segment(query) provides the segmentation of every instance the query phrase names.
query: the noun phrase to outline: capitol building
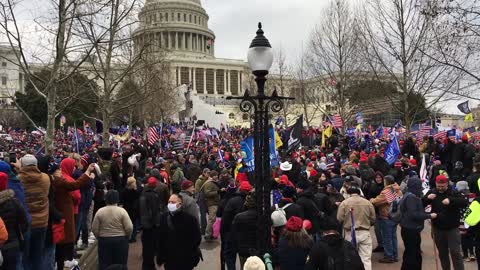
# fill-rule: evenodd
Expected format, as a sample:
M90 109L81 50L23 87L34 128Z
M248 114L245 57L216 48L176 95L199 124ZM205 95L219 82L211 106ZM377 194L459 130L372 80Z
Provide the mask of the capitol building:
M208 26L209 16L201 4L200 0L146 0L145 5L139 14L140 25L133 35L133 40L136 47L141 46L147 41L153 45L153 52L167 52L173 80L179 91L185 90L186 86L191 92L191 99L193 103L192 110L189 114L196 115L199 120L211 120L215 117L224 124L236 122L237 114L235 110L238 106L234 104L228 105L224 97L243 95L250 73L247 63L239 59L224 59L215 57L215 34Z

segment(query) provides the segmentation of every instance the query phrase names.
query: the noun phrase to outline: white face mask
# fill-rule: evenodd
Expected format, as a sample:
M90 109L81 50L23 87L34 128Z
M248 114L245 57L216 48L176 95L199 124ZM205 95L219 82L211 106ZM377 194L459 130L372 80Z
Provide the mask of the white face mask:
M170 212L174 212L178 210L177 205L178 204L172 203L168 203L167 207Z

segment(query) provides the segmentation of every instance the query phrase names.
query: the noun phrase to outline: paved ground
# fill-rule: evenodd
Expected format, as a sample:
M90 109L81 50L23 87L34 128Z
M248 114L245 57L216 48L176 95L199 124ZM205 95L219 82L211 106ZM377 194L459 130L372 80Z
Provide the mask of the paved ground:
M219 242L208 243L202 242L201 247L204 258L204 261L200 263L196 269L203 270L220 270L219 259L220 247ZM423 270L437 270L434 255L433 242L430 236L430 227L427 225L425 229L422 233ZM386 270L396 270L400 269L401 263L401 257L403 253L403 242L400 236L400 230L398 230L398 241L400 261L399 263L391 264L387 265L378 263L378 260L384 255L381 253L374 254L372 259L373 263L373 269ZM129 270L141 270L141 244L139 239L137 242L130 245L129 258ZM465 270L472 270L477 269L476 262L465 262ZM438 265L438 269L441 269L440 263L437 258ZM374 246L376 246L376 242L374 239ZM163 269L162 267L157 269ZM374 233L372 233L373 237Z

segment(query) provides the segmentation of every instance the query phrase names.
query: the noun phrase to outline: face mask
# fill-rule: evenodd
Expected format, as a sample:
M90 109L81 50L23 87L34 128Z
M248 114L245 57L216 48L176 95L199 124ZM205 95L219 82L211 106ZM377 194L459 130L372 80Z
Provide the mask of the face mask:
M169 203L167 207L170 212L174 212L178 210L177 205L178 204L173 203Z

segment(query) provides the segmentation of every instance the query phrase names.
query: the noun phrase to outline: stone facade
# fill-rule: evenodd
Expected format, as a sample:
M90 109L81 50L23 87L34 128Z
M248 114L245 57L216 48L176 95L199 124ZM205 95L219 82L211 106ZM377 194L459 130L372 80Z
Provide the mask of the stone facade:
M11 104L11 98L17 91L24 92L25 83L25 77L22 71L20 70L16 56L10 45L0 45L0 105Z

